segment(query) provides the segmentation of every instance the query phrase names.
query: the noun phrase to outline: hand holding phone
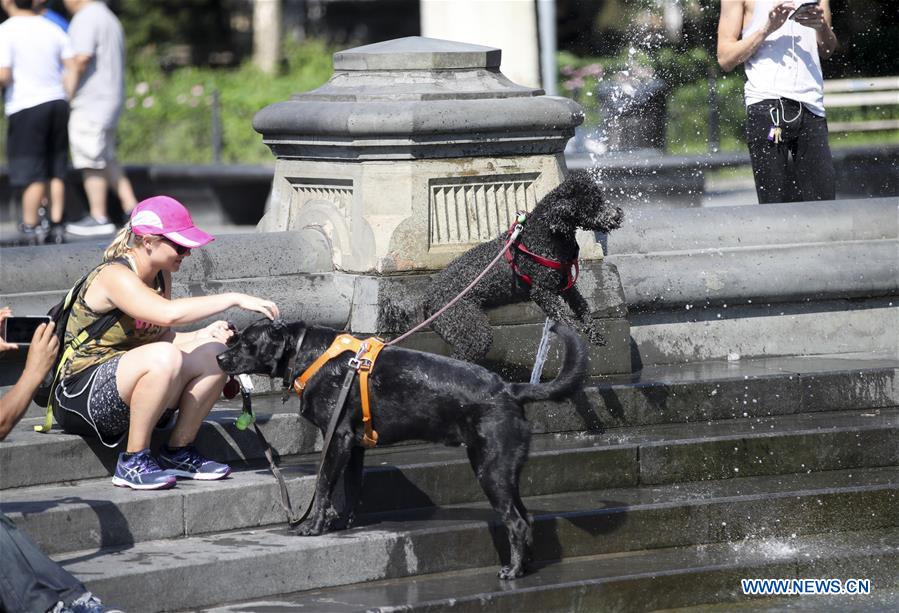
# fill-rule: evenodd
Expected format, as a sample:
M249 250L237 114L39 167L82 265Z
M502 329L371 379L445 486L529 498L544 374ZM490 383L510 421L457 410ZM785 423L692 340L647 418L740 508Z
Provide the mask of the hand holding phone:
M818 6L821 0L813 0L804 2L798 5L794 11L789 15L788 19L797 20L797 17L801 17L808 13L812 9Z
M11 316L12 312L9 306L4 307L0 308L0 329L2 329L5 319ZM17 348L16 346L5 342L1 333L0 336L0 353L2 353L9 350L13 350Z
M5 316L0 323L0 336L6 345L22 346L31 344L33 336L40 325L49 323L51 320L49 316Z
M37 377L41 382L54 365L59 349L59 340L55 333L55 325L52 321L44 325L42 322L30 340L23 377L29 375Z

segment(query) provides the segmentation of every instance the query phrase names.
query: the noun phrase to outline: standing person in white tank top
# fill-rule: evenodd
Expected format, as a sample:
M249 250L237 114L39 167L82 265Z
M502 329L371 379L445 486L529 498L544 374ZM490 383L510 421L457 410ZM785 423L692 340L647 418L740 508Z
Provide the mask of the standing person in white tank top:
M759 203L794 201L831 200L835 198L834 174L823 101L823 78L820 61L830 57L838 45L832 27L829 0L820 0L815 4L795 10L807 0L722 0L718 32L717 56L720 66L727 72L744 63L746 75L745 98L747 109L746 135Z

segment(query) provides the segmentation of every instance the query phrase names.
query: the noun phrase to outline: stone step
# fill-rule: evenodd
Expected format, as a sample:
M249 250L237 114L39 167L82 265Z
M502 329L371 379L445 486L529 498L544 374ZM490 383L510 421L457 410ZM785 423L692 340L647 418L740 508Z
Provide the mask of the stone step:
M638 374L597 379L569 403L533 403L526 410L533 432L600 432L609 428L674 423L687 423L857 409L872 409L899 405L899 361L888 357L860 356L774 358L736 362L708 362L680 365L647 367ZM0 449L0 465L10 467L0 472L0 489L99 477L110 474L117 454L94 441L63 434L58 428L48 435L34 433L32 427L41 421L35 415L22 421ZM295 400L284 406L277 395L260 395L253 400L262 429L275 450L283 456L316 451L321 442L319 433L295 413ZM233 424L240 411L238 401L221 401L201 430L197 444L206 454L224 461L262 459L262 450L253 431L238 431Z
M781 613L786 610L795 613L842 613L848 611L855 613L881 613L899 610L899 587L887 587L889 583L872 584L870 594L852 594L820 595L803 597L799 596L791 596L776 598L757 598L736 603L721 603L697 605L672 609L659 609L654 613ZM899 566L899 562L892 561L893 566ZM886 560L891 561L893 556L889 556Z
M682 364L648 366L631 375L612 375L595 379L582 396L568 403L559 403L549 406L533 405L527 414L534 431L594 430L609 427L695 422L714 420L894 406L899 405L899 359L894 355L796 356L734 361L712 360Z
M572 404L554 403L552 411L539 404L533 405L530 418L535 424L535 431L553 431L551 421L561 413L579 415L579 419L567 418L565 428L574 429L662 423L668 420L681 422L742 416L745 411L759 415L899 405L899 385L896 374L899 369L899 354L863 354L837 354L829 356L786 356L774 358L741 359L736 361L708 360L678 364L647 365L636 373L598 377L590 381L585 390L587 402L595 415L591 419L583 415L583 398ZM281 380L253 377L258 394L254 399L254 406L259 413L276 413L295 408L295 398L286 406L280 402ZM25 417L42 417L45 410L32 403ZM223 400L216 404L221 409L239 409L240 402ZM525 381L529 373L521 373ZM1 393L9 387L0 387Z
M119 452L124 450L124 443L115 449L106 448L98 439L66 434L56 426L48 435L34 432L32 428L43 420L34 418L26 418L19 423L0 447L0 464L5 468L0 473L0 490L19 487L75 481L112 475ZM263 450L253 429L240 431L233 425L241 411L235 405L224 403L211 413L200 429L196 443L201 450L217 459L228 462L264 458ZM257 421L266 438L279 455L286 456L315 450L321 437L315 429L308 426L296 413L259 413ZM168 439L166 431L156 431L151 444L154 450Z
M899 408L873 411L812 414L761 419L669 425L610 431L607 435L538 435L533 438L530 457L522 476L522 495L531 496L613 488L841 469L899 465ZM275 479L264 466L256 463L236 469L231 478L214 484L183 481L173 490L150 493L112 487L108 476L61 485L15 488L4 492L0 508L51 553L203 534L275 524L284 520ZM449 505L484 500L463 449L423 445L377 449L367 452L367 468L360 512L367 513ZM301 507L311 498L317 455L289 457L282 465L293 505Z
M363 516L352 530L308 538L295 537L282 526L173 539L169 538L67 553L54 557L104 599L130 612L194 607L360 582L498 565L505 540L492 512L485 503L472 503ZM774 538L843 531L892 529L899 526L899 467L886 467L767 477L750 477L672 485L587 491L528 498L524 502L535 518L533 554L536 561L759 538ZM174 510L167 517L180 517Z
M347 613L364 611L426 613L444 611L533 613L615 611L639 612L666 609L670 613L724 613L732 611L862 611L872 613L899 609L899 584L899 529L869 532L850 532L789 538L751 539L737 542L589 556L539 563L535 572L509 584L500 583L492 567L389 580L247 600L205 609L203 613L226 613L240 611L314 611L318 613ZM750 599L741 592L740 578L772 578L786 579L833 578L868 578L873 592L863 596L809 596L793 600ZM702 605L717 600L720 604Z

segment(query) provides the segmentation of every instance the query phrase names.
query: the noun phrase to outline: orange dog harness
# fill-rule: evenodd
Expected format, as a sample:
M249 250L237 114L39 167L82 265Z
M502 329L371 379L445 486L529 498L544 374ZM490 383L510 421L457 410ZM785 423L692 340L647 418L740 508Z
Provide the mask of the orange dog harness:
M384 341L376 337L360 340L348 334L341 334L336 337L328 349L315 360L293 383L293 388L297 395L301 395L308 381L329 361L348 351L354 351L356 356L350 359L349 364L360 376L360 392L362 408L364 432L362 441L363 447L372 448L377 445L378 433L373 429L368 384L368 377L380 352L385 345Z

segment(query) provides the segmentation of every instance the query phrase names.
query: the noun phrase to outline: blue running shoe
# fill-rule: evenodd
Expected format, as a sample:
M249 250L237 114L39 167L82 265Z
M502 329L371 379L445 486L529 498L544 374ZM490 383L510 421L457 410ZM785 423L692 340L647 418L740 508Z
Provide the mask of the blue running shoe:
M142 490L163 489L174 487L177 479L162 469L151 454L149 449L145 449L126 458L124 453L120 454L112 481L116 486Z
M167 446L162 447L159 454L160 464L170 475L198 480L217 480L228 476L232 470L228 465L204 458L192 444L178 449L172 449Z
M104 606L100 599L92 595L91 592L86 592L67 607L60 608L58 613L122 613L122 611ZM53 612L56 613L56 608Z

